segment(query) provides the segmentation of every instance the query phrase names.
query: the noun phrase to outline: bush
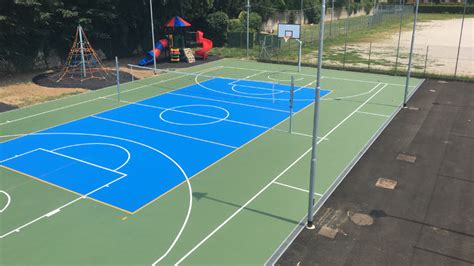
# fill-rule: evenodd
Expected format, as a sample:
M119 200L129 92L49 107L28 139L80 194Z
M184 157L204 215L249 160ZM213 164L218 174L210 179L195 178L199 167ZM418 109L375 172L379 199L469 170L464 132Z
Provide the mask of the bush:
M244 24L238 19L230 19L229 22L229 32L239 32L246 31L246 28Z
M288 23L291 24L295 24L296 22L296 16L294 12L292 11L289 12Z
M319 23L321 12L320 13L320 8L319 1L317 0L308 0L304 1L304 14L308 23L312 24L317 23Z
M364 13L365 11L366 15L369 15L373 7L373 2L370 0L364 0L363 3Z
M222 46L225 44L228 30L229 26L229 19L226 13L218 11L219 12L212 13L208 15L207 20L207 30L206 35L207 33L215 46Z
M249 26L251 30L259 32L257 31L259 31L262 24L262 18L258 13L254 12L250 12L249 22ZM247 12L243 11L239 14L238 18L242 24L245 31L246 25L246 21L247 17L246 16Z
M464 7L463 5L455 4L457 5L452 4L448 5L449 4L440 4L438 5L420 5L419 8L419 13L445 13L458 14L462 14L463 12ZM466 14L474 14L474 6L472 5L468 5L466 9Z

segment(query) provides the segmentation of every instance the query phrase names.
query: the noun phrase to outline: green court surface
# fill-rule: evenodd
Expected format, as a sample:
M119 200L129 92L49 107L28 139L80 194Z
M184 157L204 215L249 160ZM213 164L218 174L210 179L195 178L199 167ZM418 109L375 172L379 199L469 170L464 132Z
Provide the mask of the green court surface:
M293 232L297 232L305 218L307 208L313 110L314 104L295 114L293 121L293 134L288 133L287 119L190 178L193 195L190 202L190 187L184 183L133 213L123 211L40 181L0 166L0 243L0 264L90 264L94 265L115 264L133 265L168 264L263 264L276 258ZM316 209L320 207L363 153L402 107L405 78L381 75L329 70L323 70L322 88L331 91L321 102L316 187ZM171 72L121 85L121 102L116 101L116 86L68 97L0 114L0 130L2 142L178 89L196 84L195 76ZM294 66L267 64L238 60L225 59L181 70L190 73L201 72L211 76L270 82L279 80L287 84L291 75L295 76L296 86L315 87L316 68L303 68L299 74ZM408 94L413 94L423 81L418 79L411 79Z

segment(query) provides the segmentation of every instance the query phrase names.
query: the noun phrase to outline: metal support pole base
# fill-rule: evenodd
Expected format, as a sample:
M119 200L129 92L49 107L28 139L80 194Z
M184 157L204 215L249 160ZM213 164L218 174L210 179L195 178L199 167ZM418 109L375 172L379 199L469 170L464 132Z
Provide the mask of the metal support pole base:
M308 221L306 227L308 230L314 230L316 228L314 224L313 223L313 222Z

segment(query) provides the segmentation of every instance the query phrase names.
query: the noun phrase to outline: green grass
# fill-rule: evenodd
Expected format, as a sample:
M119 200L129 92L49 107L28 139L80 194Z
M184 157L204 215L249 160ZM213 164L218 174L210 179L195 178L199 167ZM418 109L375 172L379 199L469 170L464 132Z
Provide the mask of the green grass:
M310 157L311 137L287 133L288 121L286 121L231 154L190 180L194 194L191 216L181 236L161 263L174 264L191 251L184 263L206 265L223 262L233 264L263 264L305 215L307 206L307 193L277 184L273 181L301 188L307 188ZM1 265L24 264L63 265L67 264L96 265L112 264L135 265L149 265L166 252L175 238L183 222L188 208L189 194L187 186L183 185L155 201L133 216L88 199L81 199L49 217L45 217L0 240ZM372 74L330 70L325 69L322 87L333 91L321 104L320 136L326 136L328 140L319 142L318 151L318 177L316 181L316 192L321 193L335 186L334 181L366 147L376 133L390 120L386 117L360 113L356 111L392 115L400 109L403 90L404 78ZM0 128L2 135L29 133L124 105L116 101L106 100L100 97L114 98L115 86L0 114ZM0 187L12 196L12 204L1 214L0 235L58 208L79 196L0 167ZM269 81L269 73L275 78L284 79L291 74L298 78L296 85L301 86L314 82L315 68L303 67L301 73L297 73L295 66L257 63L250 61L226 59L197 66L182 71L208 71L208 75L219 75L240 79L253 74L253 80ZM170 73L122 85L122 100L137 101L196 83L195 79ZM293 123L295 133L311 134L313 110L311 106L295 115ZM139 141L156 138L153 131L144 131ZM421 80L411 79L409 89L412 93ZM85 128L84 131L101 133L101 128ZM349 97L344 100L330 100L330 98ZM0 206L6 202L0 196ZM317 197L318 205L323 203Z

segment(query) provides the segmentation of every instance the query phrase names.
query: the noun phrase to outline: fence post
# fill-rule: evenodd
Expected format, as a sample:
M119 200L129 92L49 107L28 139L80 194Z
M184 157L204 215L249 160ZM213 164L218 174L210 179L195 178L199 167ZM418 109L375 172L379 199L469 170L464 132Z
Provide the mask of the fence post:
M425 60L424 67L424 72L423 76L426 77L427 62L428 60L429 44L426 48Z
M370 68L371 56L372 42L370 42L369 49L368 65L368 71L370 71Z
M343 62L343 69L345 68L346 58L347 41L348 31L348 26L347 28L348 22L348 21L346 18L345 37L344 49Z

